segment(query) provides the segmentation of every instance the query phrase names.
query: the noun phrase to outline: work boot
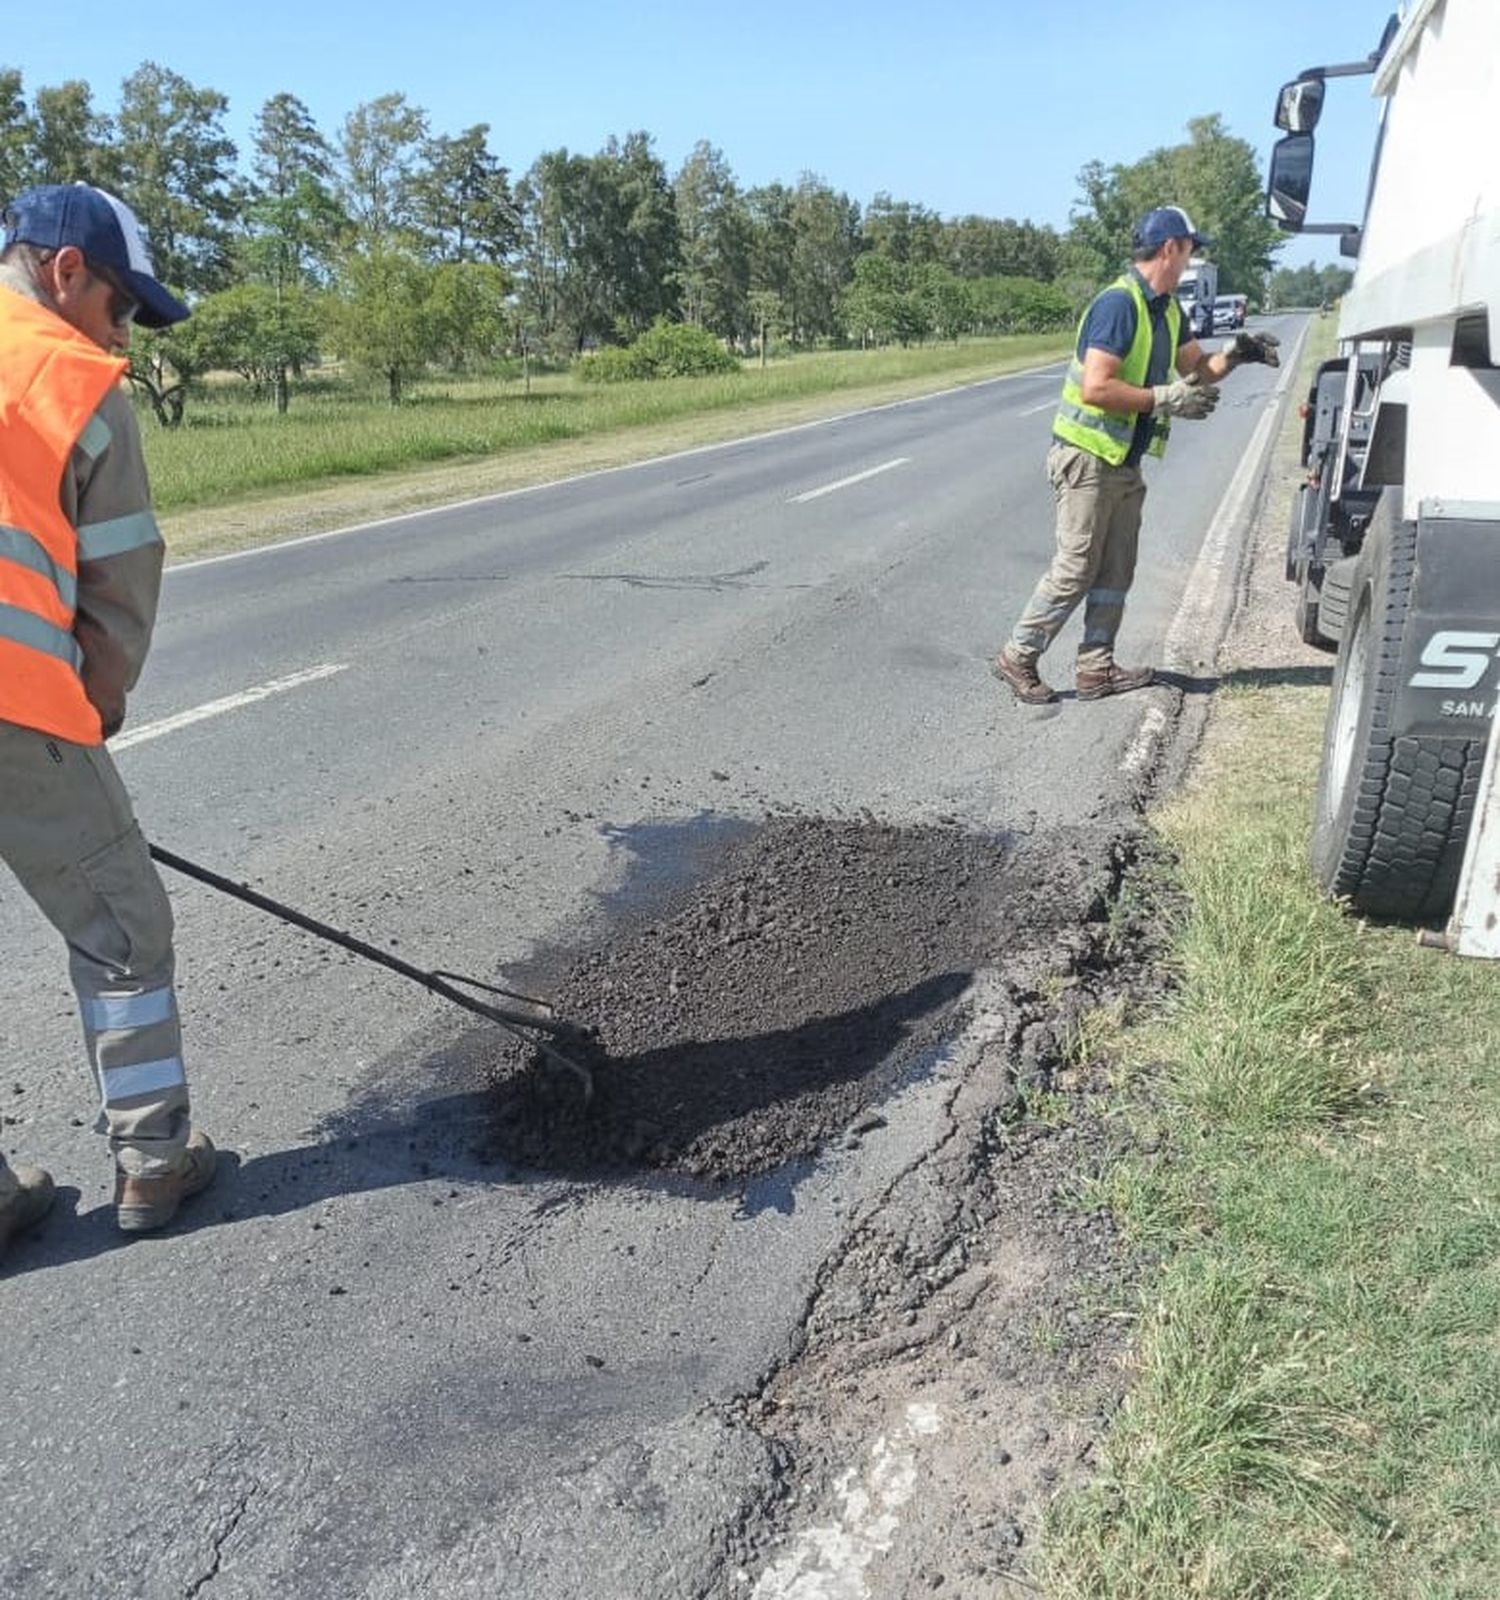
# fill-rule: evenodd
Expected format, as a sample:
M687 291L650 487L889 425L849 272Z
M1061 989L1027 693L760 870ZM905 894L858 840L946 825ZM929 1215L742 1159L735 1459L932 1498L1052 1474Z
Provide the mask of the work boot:
M1152 683L1155 674L1151 667L1125 668L1111 662L1107 668L1096 670L1078 669L1075 678L1076 694L1079 701L1093 700L1142 688Z
M992 674L1009 687L1019 702L1030 705L1054 703L1058 697L1054 690L1040 678L1035 658L1023 659L1013 656L1007 644L991 664Z
M213 1145L204 1133L194 1131L188 1139L181 1164L171 1172L145 1177L131 1176L117 1169L115 1199L118 1229L129 1233L154 1231L164 1227L173 1220L182 1201L203 1191L213 1179L218 1159Z
M14 1178L16 1187L6 1186L8 1191L0 1202L0 1260L4 1256L13 1237L30 1229L46 1215L54 1201L55 1189L53 1178L43 1169L28 1166L8 1169L10 1177Z

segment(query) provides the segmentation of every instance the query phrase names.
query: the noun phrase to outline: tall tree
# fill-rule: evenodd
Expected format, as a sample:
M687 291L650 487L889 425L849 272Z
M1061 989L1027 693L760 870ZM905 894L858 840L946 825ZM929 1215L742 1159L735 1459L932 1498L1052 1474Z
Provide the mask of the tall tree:
M439 259L453 262L486 261L499 264L513 252L519 240L519 218L507 171L488 148L489 124L480 123L454 137L440 136L427 141L421 166L412 177L412 197L415 220L428 239L432 251Z
M8 201L32 182L33 125L26 104L21 71L11 68L0 68L0 205Z
M1132 226L1148 210L1167 203L1185 206L1201 231L1213 238L1222 291L1260 295L1281 237L1263 213L1263 183L1251 145L1230 135L1217 114L1190 120L1188 142L1155 149L1133 164L1107 167L1094 160L1079 173L1080 196L1069 241L1071 269L1082 272L1090 263L1097 281L1107 278L1129 257Z
M775 183L750 189L745 197L750 233L751 291L773 295L780 309L778 331L791 332L795 242L796 237L793 216L793 192L784 184Z
M674 195L665 166L655 152L650 134L637 130L618 142L612 137L595 161L596 187L608 220L604 234L599 238L609 282L608 302L614 332L628 339L636 337L662 316L674 316L680 308L681 255Z
M345 220L330 190L332 153L305 105L292 94L279 93L264 103L254 125L253 179L245 212L246 236L242 257L249 277L267 291L267 298L237 301L222 315L237 337L253 326L253 339L246 333L236 348L254 350L254 365L269 373L278 412L287 411L290 397L289 374L310 359L316 348L308 333L316 324L310 289L327 280ZM232 364L243 370L249 357Z
M595 157L574 156L564 149L542 154L518 188L525 210L525 237L522 251L523 307L552 341L575 351L594 341L628 340L648 328L658 316L674 314L679 302L680 253L672 188L647 134L634 132L622 142L612 137Z
M943 260L958 277L973 279L996 276L1024 276L1045 282L1053 278L1059 267L1060 241L1055 229L1009 218L993 219L970 214L943 224Z
M805 343L841 333L840 297L851 278L861 242L859 206L845 194L834 190L815 174L804 172L792 197L791 216L793 232L792 283L792 307L798 338Z
M347 220L332 193L333 153L304 104L293 95L281 92L266 101L254 123L252 175L246 216L249 238L246 260L252 274L273 286L326 282Z
M231 225L241 206L233 164L237 150L221 126L229 103L219 91L197 87L179 75L149 61L124 81L119 108L117 154L120 189L148 232L159 277L186 290L212 290L229 280Z
M340 137L340 198L354 222L361 247L392 244L399 236L415 232L413 183L428 133L427 112L410 104L403 93L394 92L357 106L344 120Z
M749 214L722 151L700 140L679 170L673 185L682 260L681 274L683 314L687 319L734 341L747 337L752 324L749 297L751 278L751 230Z
M570 353L578 350L587 313L588 294L576 249L582 232L582 198L589 160L562 148L540 154L515 190L522 223L521 252L521 308L524 325L535 331L542 343Z
M113 143L115 131L112 118L94 110L90 86L81 80L69 80L59 85L38 89L33 100L33 156L34 182L47 183L85 181L113 188L119 181Z
M942 221L937 214L916 203L895 200L886 192L880 191L866 208L863 221L863 236L866 247L905 265L916 265L939 260L942 244Z

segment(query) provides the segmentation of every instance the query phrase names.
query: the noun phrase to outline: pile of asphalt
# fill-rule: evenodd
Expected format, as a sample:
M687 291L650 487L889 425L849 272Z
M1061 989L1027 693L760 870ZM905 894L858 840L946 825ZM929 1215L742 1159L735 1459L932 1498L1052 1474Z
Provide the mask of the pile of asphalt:
M656 916L575 955L549 985L559 1014L598 1030L594 1097L586 1103L573 1076L515 1043L501 1041L493 1064L494 1154L517 1167L576 1175L646 1168L715 1181L736 1181L816 1154L933 1057L959 1024L961 1001L976 971L996 965L1017 940L1034 947L1080 916L1075 893L1058 893L1056 849L1034 850L952 827L915 827L794 817L773 819L724 849L713 869Z

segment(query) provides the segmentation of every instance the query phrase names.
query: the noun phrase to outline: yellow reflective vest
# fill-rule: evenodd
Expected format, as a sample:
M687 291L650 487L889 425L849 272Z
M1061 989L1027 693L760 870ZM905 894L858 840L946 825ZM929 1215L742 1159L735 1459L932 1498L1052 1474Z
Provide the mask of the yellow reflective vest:
M1077 351L1089 313L1085 312L1075 339L1074 354L1067 373L1053 427L1054 434L1115 466L1122 464L1131 448L1140 413L1110 411L1087 404L1082 397L1083 366ZM1153 341L1152 323L1146 298L1136 274L1127 272L1109 287L1129 292L1136 306L1136 327L1132 343L1116 375L1124 382L1139 387L1146 387ZM1168 372L1174 372L1180 340L1181 308L1174 297L1169 297L1166 313L1169 341ZM1148 453L1159 458L1164 453L1170 426L1168 417L1155 417Z

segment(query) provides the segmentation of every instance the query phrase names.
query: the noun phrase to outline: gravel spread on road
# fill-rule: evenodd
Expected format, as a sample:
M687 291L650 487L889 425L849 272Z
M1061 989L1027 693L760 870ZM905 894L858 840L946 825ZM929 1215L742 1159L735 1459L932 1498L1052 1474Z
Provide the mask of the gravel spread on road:
M627 1167L674 1171L721 1182L741 1179L817 1153L930 1059L956 1027L962 999L977 971L993 966L1017 940L1034 947L1080 914L1074 894L1058 894L1056 836L1045 851L955 828L781 816L725 848L714 868L658 915L579 953L550 986L559 1014L598 1029L594 1100L586 1104L569 1074L506 1040L494 1064L494 1153L521 1167L578 1175Z

